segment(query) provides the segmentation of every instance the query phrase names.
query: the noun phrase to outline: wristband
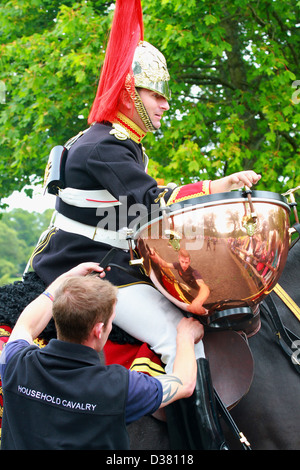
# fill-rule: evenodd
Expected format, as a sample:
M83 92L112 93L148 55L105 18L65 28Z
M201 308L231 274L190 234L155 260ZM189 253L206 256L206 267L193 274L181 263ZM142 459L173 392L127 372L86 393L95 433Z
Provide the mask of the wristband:
M42 294L46 296L53 302L54 300L54 298L52 294L47 291L44 291Z

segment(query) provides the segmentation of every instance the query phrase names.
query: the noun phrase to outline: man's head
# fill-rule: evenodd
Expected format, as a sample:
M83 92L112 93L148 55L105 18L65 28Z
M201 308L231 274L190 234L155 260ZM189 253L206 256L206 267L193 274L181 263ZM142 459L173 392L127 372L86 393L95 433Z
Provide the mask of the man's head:
M70 342L84 344L88 341L95 335L99 336L96 349L100 350L104 345L111 330L115 306L117 299L117 288L108 281L101 279L97 276L92 275L84 277L73 277L67 278L57 290L53 304L53 316L56 326L58 339Z
M125 105L125 111L129 101L133 104L144 131L154 131L160 127L160 122L150 116L151 113L140 94L140 90L150 90L165 100L165 107L169 108L167 101L171 98L168 83L170 79L165 58L161 52L143 39L143 20L140 0L116 0L116 5L113 22L107 47L96 96L88 119L89 123L109 121L114 123L119 111L123 112L121 108ZM132 118L130 112L127 117ZM140 124L134 119L135 124Z
M135 92L134 101L135 107L142 121L146 131L156 131L160 126L160 119L164 111L169 109L168 101L170 100L171 95L168 83L170 79L165 58L161 52L152 45L145 41L141 41L136 48L133 59L132 65L133 77L130 73L127 78L133 82ZM161 105L155 115L148 97L156 97L157 105ZM159 118L157 121L157 115Z
M189 267L191 262L190 255L186 250L183 249L179 251L179 262L182 270L185 271Z

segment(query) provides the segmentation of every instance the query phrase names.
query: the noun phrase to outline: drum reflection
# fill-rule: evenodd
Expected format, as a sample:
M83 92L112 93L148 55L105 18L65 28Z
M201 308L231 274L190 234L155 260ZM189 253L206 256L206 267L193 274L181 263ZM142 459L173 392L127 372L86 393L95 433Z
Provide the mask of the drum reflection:
M230 308L255 307L275 285L285 265L289 246L289 217L290 209L285 198L274 193L259 191L252 191L252 204L250 204L242 191L227 193L202 197L176 204L152 220L138 226L135 235L138 252L144 260L144 268L156 287L167 297L181 308L195 314L208 316L215 312Z

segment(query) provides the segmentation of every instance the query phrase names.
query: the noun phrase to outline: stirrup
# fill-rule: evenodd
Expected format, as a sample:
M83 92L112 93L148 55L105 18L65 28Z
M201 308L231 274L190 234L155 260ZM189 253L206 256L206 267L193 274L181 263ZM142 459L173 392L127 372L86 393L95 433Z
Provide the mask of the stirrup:
M197 380L195 389L191 397L179 400L166 407L166 411L170 445L172 450L228 450L228 449L219 420L217 409L215 401L214 390L212 385L208 360L204 358L197 359Z

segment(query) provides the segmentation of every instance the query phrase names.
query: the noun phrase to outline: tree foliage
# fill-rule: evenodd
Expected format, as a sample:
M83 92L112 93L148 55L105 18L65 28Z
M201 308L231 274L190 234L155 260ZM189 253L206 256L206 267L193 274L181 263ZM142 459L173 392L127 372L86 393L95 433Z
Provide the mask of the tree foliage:
M48 227L53 210L49 209L41 214L36 212L28 212L22 209L15 209L11 211L3 213L0 222L0 285L6 284L20 278L37 243L41 233Z
M171 77L172 100L170 109L159 132L146 136L144 145L151 159L150 172L155 177L178 183L185 183L202 178L212 179L243 169L252 168L263 175L259 188L281 193L300 184L299 156L300 82L296 74L299 69L299 1L285 0L152 0L148 2L142 0L146 39L160 49L166 57ZM0 81L4 82L6 90L5 103L0 104L0 198L8 196L13 190L20 189L27 183L42 181L46 161L53 145L61 144L87 126L86 121L96 90L113 12L113 1L8 0L1 0L1 35Z

